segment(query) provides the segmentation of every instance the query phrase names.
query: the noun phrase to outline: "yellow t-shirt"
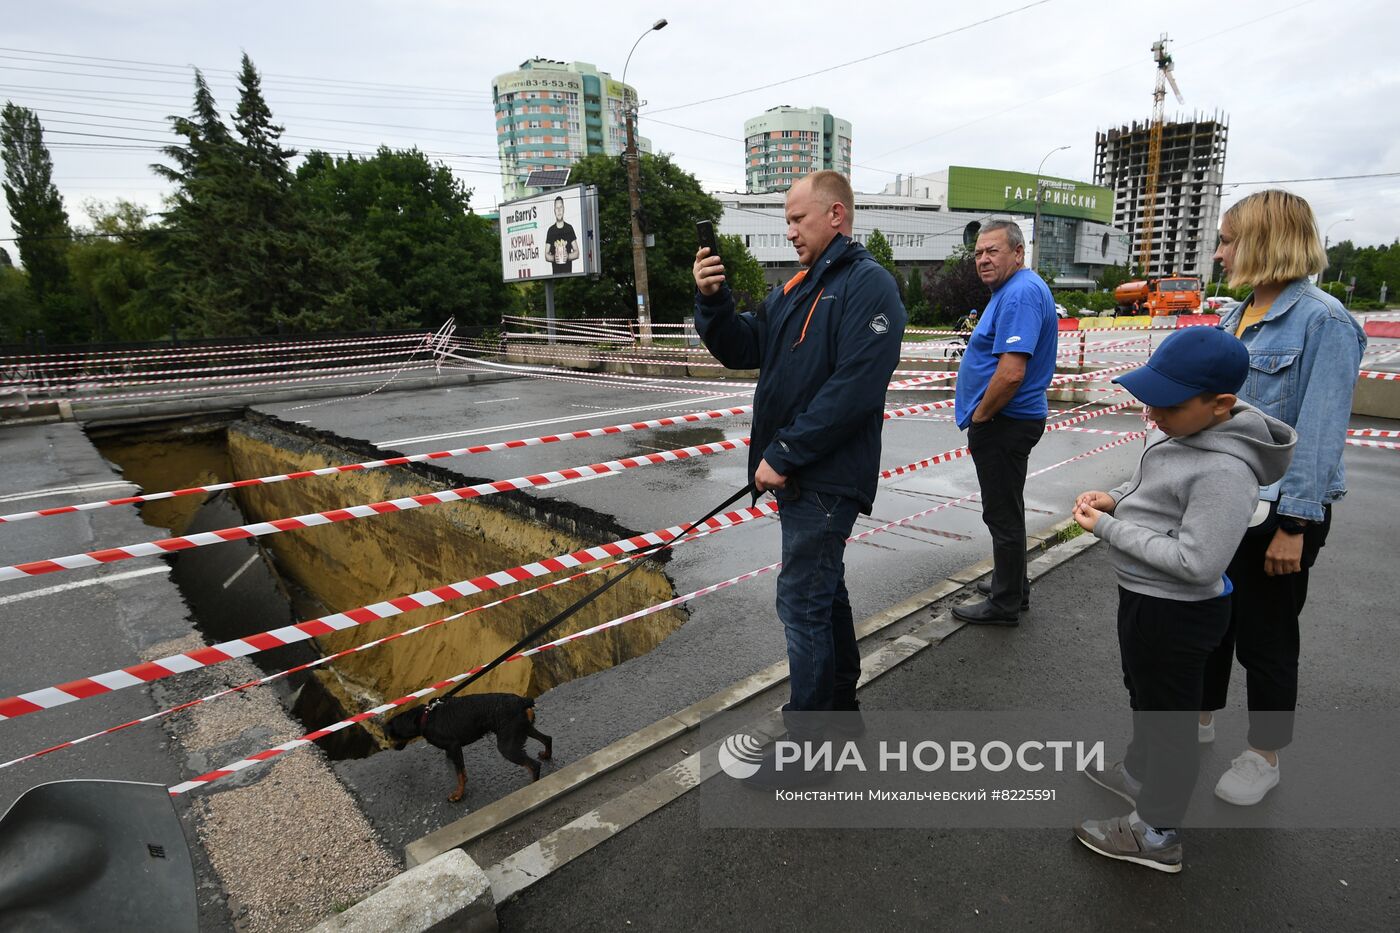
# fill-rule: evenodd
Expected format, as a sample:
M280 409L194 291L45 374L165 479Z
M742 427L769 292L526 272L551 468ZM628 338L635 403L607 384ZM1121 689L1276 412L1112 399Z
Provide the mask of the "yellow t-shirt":
M1259 306L1251 305L1244 312L1238 325L1235 336L1240 338L1246 329L1262 320L1270 309L1270 305Z

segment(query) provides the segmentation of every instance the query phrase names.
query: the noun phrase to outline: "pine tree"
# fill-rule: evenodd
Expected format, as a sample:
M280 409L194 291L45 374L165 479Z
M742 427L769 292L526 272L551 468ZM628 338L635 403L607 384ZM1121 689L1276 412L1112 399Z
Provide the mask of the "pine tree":
M224 124L203 76L196 70L193 116L171 120L185 144L166 148L176 167L154 167L178 186L167 219L164 256L168 270L169 291L183 332L207 336L364 328L368 323L364 300L366 280L373 275L373 260L349 233L311 215L293 189L288 161L295 152L279 145L283 128L274 123L252 62L245 53L240 78L240 100L234 116L235 137Z
M165 229L157 244L162 261L155 287L170 305L178 330L195 336L256 333L239 294L227 283L226 274L233 256L231 231L242 219L235 209L239 198L238 153L233 139L221 118L214 98L200 70L194 70L195 91L191 117L170 116L174 133L184 139L184 144L168 146L163 151L176 165L152 164L153 171L176 185L165 215Z
M892 248L888 240L878 228L872 231L866 242L866 248L874 259L889 272L897 277Z

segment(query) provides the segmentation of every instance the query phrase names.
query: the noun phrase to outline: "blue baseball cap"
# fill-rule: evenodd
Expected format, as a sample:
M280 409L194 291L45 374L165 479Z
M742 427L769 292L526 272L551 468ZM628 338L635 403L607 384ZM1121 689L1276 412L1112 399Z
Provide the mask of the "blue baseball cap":
M1240 340L1225 331L1209 326L1192 326L1172 333L1160 344L1145 366L1113 379L1145 404L1155 407L1171 407L1203 393L1236 394L1244 384L1249 370L1249 352Z

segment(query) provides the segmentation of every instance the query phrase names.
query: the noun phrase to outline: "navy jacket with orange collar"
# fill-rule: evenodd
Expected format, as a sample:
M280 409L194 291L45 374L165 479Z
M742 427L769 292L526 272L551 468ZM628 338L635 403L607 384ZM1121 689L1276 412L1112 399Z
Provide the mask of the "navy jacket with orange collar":
M730 369L759 369L749 461L750 480L762 459L780 474L795 478L800 488L834 493L858 500L864 513L871 512L877 484L886 388L898 360L906 316L895 279L859 244L845 235L837 235L811 268L799 273L781 289L772 289L760 313L738 313L727 285L710 297L696 294L695 322L698 333L713 356Z

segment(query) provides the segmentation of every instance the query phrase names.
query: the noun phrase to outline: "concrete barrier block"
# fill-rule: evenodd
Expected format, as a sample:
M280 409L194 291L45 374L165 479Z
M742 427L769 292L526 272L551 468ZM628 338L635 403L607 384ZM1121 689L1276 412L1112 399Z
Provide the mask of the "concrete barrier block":
M493 933L498 929L494 898L488 876L464 851L454 849L400 875L369 897L314 928L317 933L379 933L390 930L400 933L417 933L441 928L474 933Z
M1400 380L1384 380L1363 378L1358 380L1354 395L1352 410L1353 414L1391 419L1400 419Z

